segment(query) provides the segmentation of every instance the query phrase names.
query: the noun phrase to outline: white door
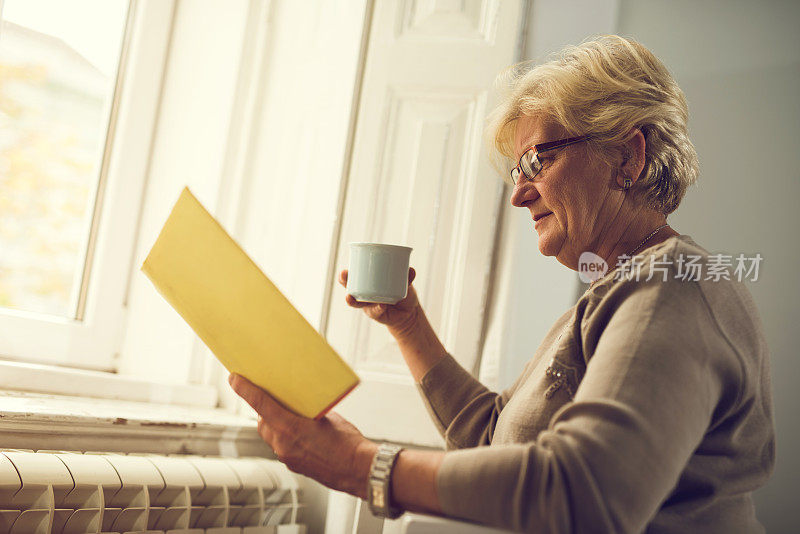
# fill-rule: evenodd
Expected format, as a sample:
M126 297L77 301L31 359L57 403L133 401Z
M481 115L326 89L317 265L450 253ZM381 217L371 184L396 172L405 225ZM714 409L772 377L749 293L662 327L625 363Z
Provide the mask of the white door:
M502 183L488 163L482 137L485 116L493 104L491 90L496 74L514 62L523 13L523 2L491 0L435 1L375 1L337 256L337 271L347 266L350 242L382 242L412 246L411 264L418 270L415 285L429 319L449 352L471 372L478 364L498 211L503 190ZM346 307L344 288L334 285L326 334L330 343L350 362L363 382L337 409L370 437L433 446L443 443L429 418L396 344L383 326L370 321L359 311Z

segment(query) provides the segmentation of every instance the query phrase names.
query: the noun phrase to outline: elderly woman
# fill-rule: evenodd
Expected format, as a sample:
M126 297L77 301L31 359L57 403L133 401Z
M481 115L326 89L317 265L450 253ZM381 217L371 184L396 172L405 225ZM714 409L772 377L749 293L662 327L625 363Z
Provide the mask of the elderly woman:
M502 394L488 391L449 355L434 333L411 285L407 298L392 306L356 302L349 294L346 301L386 326L396 339L433 418L446 440L447 452L407 450L372 443L335 413L318 422L290 414L261 390L236 375L230 383L260 414L259 432L291 469L312 477L329 486L368 499L376 512L391 516L401 511L428 512L528 532L757 532L763 530L756 519L751 493L767 480L775 459L767 348L754 303L742 283L724 276L687 276L689 264L709 266L709 252L665 223L697 175L697 158L687 133L688 110L683 94L662 63L639 43L613 35L565 49L557 59L514 76L507 100L493 114L491 130L498 152L513 162L511 204L530 211L542 253L577 271L581 253L592 252L611 266L551 328L516 382Z

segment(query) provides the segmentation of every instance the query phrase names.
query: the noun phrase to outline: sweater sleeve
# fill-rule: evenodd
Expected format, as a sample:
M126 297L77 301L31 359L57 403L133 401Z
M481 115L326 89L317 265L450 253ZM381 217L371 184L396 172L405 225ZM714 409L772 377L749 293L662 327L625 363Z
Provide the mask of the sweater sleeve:
M735 351L720 330L699 288L690 281L620 283L605 300L614 313L603 313L605 324L573 402L562 407L534 442L447 452L438 474L437 487L444 514L501 527L532 532L640 532L659 509L706 432L726 384L737 390L740 379Z
M449 354L428 370L417 385L427 409L439 431L445 439L447 450L487 445L490 443L499 414L521 379L501 394L492 392L476 379Z

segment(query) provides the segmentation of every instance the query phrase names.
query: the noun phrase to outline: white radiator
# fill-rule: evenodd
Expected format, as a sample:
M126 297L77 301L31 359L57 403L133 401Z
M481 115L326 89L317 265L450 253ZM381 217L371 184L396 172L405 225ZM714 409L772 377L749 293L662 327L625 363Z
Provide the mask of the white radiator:
M82 534L86 533L193 534L304 534L305 526L298 523L299 493L296 477L280 462L259 458L227 458L187 456L129 455L105 453L85 453L2 450L0 454L0 534Z

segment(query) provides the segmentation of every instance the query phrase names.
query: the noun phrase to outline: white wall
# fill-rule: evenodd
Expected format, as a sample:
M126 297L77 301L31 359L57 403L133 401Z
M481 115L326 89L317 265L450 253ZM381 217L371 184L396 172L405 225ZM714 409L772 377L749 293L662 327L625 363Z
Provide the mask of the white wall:
M623 0L620 4L619 33L639 39L668 65L688 98L690 109L690 131L700 157L701 173L698 187L691 191L670 222L680 231L691 235L706 248L726 253L761 253L764 258L761 279L748 285L761 313L771 351L778 448L777 470L767 487L757 493L758 516L769 532L788 532L797 522L796 502L800 487L800 462L794 453L800 448L800 432L796 412L800 399L796 381L800 373L800 361L796 358L800 337L796 318L800 296L797 268L800 264L799 215L796 199L800 198L800 159L797 148L800 126L800 3L789 1L689 1Z

